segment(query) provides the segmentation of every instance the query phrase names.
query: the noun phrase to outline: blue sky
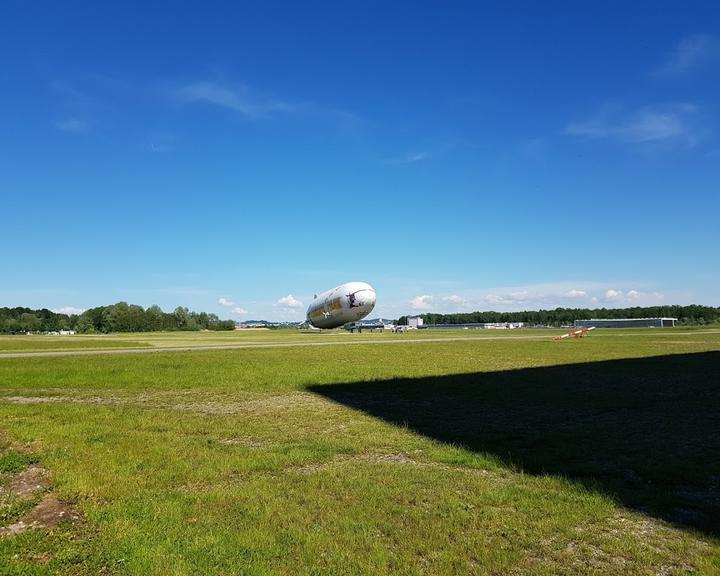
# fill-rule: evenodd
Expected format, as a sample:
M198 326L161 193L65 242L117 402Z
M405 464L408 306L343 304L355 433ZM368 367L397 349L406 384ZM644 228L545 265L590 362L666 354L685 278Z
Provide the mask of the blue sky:
M720 132L720 5L715 2L466 2L155 3L29 2L11 0L0 7L0 65L3 95L0 110L0 199L2 225L0 305L81 309L122 300L171 309L179 305L234 318L300 319L313 294L349 280L369 281L378 291L377 314L392 317L420 311L515 310L562 306L614 306L689 303L720 305Z

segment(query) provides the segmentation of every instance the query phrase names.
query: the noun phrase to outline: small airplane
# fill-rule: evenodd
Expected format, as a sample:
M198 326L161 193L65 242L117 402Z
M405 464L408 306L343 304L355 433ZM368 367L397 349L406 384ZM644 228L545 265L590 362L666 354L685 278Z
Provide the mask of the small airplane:
M580 338L588 334L588 332L595 329L594 325L589 327L583 327L577 330L575 330L559 336L555 336L554 339L556 341L572 337L576 338Z
M376 302L376 294L374 289L368 284L364 282L349 282L315 296L313 301L308 308L306 317L309 324L315 328L328 329L334 328L363 319L373 310Z

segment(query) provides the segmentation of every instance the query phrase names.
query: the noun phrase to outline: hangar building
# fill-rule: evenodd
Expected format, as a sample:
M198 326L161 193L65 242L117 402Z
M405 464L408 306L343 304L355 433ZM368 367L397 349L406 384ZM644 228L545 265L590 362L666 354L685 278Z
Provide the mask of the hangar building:
M676 318L657 317L659 318L645 318L623 319L603 319L575 320L574 323L575 328L589 327L593 326L597 328L623 328L646 327L674 327L677 320Z

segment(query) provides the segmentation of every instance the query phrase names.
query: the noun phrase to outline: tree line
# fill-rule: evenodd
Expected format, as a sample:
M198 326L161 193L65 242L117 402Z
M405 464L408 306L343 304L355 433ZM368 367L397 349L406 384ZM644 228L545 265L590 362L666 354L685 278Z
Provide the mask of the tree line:
M13 334L32 332L51 332L63 330L74 330L79 333L144 332L161 331L232 330L236 327L234 320L221 320L216 314L190 311L184 307L177 307L173 312L165 313L157 304L145 309L141 306L120 302L115 304L88 309L79 315L60 314L47 309L34 310L29 308L0 308L0 333Z
M579 308L557 308L553 310L548 310L513 312L496 312L492 311L448 314L431 313L419 314L425 325L448 324L522 322L528 325L547 326L559 326L572 324L576 320L628 318L667 317L678 318L678 324L687 325L699 325L708 324L720 321L720 308L698 305L681 306L677 305L661 306L621 308L608 309L604 308L595 309ZM402 316L397 322L401 325L407 325L407 316Z

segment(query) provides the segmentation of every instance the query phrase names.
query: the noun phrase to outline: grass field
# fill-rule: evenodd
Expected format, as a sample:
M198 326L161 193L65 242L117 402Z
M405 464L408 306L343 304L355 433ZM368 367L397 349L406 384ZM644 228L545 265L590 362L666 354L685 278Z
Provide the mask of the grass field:
M720 574L720 330L603 331L581 340L553 342L551 332L459 332L404 335L259 332L106 336L40 340L36 337L0 338L0 351L34 351L71 345L87 348L272 343L288 347L92 356L0 358L0 526L16 526L40 505L65 513L55 527L0 535L0 574L589 574ZM19 479L33 472L41 489L20 497ZM342 341L349 345L311 347L291 345L308 341Z
M431 339L482 338L486 339L509 338L545 339L549 336L565 333L567 329L480 330L425 330L396 334L388 332L367 332L351 334L342 329L326 331L284 329L280 330L250 329L251 330L225 331L138 333L64 336L23 335L9 336L0 334L0 353L36 352L62 350L103 350L111 348L149 348L158 349L182 347L233 346L248 346L270 344L298 344L324 342L362 342L391 341L395 342ZM622 331L622 337L639 335L652 338L665 338L674 334L720 332L720 327L711 328L682 328L658 330L639 329ZM619 334L600 331L594 335L599 338L610 337L615 338Z
M35 335L27 336L0 336L0 352L25 352L59 350L123 348L160 348L251 345L285 343L289 344L311 342L358 341L436 339L441 338L464 337L495 338L521 335L543 337L564 332L563 330L526 330L518 331L496 330L462 330L416 331L400 334L395 334L388 332L366 332L351 334L343 329L327 331L283 329L279 330L259 329L224 331L137 333L98 335L52 336Z

